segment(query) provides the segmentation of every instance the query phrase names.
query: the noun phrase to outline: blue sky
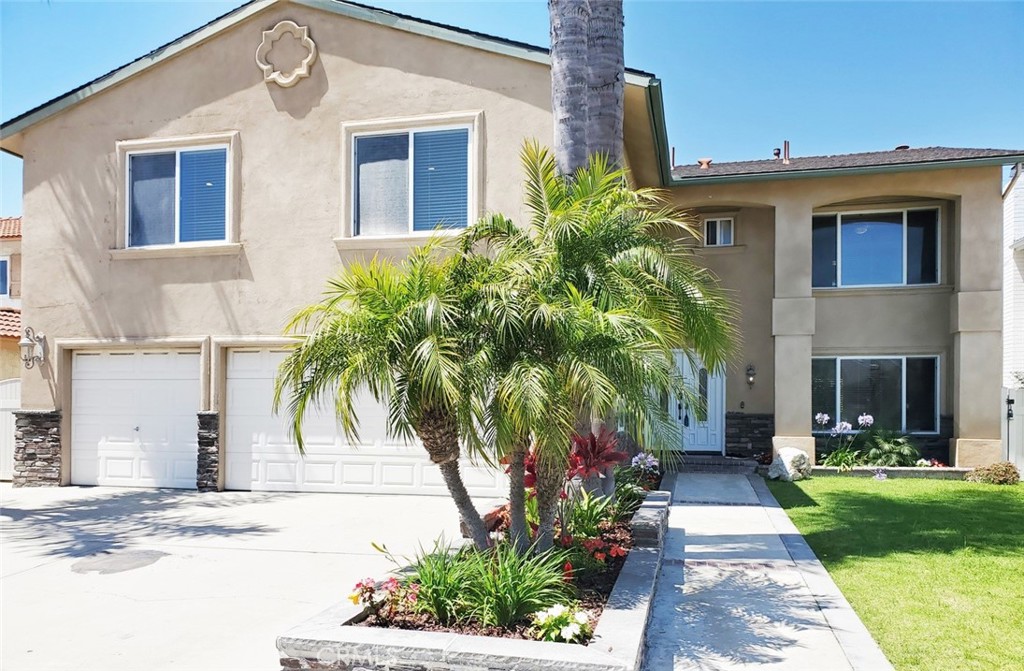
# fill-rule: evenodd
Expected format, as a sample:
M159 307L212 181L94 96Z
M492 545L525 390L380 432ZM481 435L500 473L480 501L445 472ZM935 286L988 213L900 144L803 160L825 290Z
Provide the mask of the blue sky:
M626 2L626 64L656 73L663 81L669 134L679 164L707 155L719 161L770 157L772 148L789 138L795 155L880 150L903 144L1024 149L1024 2L666 2ZM6 120L123 64L237 6L240 2L157 1L83 2L64 0L0 0L0 118ZM372 5L544 46L549 39L545 1L396 2L369 0ZM21 212L21 161L6 154L0 160L0 215Z

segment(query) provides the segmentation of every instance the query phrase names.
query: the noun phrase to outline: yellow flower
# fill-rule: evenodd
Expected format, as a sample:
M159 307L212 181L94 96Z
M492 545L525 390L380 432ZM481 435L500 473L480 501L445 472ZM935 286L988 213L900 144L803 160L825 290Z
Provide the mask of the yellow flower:
M348 598L354 605L358 605L360 600L360 594L358 593L352 593Z

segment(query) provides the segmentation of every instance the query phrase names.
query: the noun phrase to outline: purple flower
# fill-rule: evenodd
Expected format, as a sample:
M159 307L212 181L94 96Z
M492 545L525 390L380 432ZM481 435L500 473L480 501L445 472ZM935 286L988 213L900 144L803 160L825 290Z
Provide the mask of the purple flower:
M819 412L815 416L815 421L818 425L823 426L827 425L830 420L830 416L826 413Z
M861 428L868 428L872 426L874 422L874 419L872 415L865 413L858 416L858 423Z
M852 426L849 422L841 421L832 429L832 436L842 435L851 431L852 431Z

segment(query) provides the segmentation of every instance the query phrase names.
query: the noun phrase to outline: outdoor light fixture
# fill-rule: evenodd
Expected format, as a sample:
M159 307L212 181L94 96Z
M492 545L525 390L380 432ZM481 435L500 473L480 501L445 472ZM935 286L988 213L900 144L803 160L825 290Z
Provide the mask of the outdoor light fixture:
M45 334L36 334L33 328L26 326L22 339L18 342L22 353L21 357L26 369L31 369L37 364L41 365L45 359Z
M746 378L748 387L752 388L754 384L756 375L756 367L752 364L748 364L746 371Z

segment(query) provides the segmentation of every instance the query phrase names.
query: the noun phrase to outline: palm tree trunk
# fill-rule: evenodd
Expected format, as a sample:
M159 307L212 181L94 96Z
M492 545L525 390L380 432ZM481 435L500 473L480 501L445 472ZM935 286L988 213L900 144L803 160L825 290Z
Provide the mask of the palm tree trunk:
M416 425L416 431L433 463L439 466L447 488L459 512L462 524L467 530L476 547L483 549L489 546L489 537L481 516L473 504L460 473L458 460L460 455L458 428L454 416L443 411L426 411Z
M537 480L536 493L537 497L539 522L536 543L538 551L544 551L549 549L553 546L554 538L554 526L556 518L559 499L564 487L566 468L560 459L550 456L538 455L536 466Z
M510 481L509 488L509 505L510 521L509 536L516 550L521 553L525 552L529 547L529 535L527 529L525 502L526 495L524 482L525 472L525 461L528 449L528 440L523 440L514 447L510 455L509 470Z
M622 166L624 100L623 7L623 0L590 0L590 17L588 35L586 63L587 71L587 108L586 138L588 154L600 153L606 156L611 164L617 167Z
M586 164L588 158L587 135L587 62L588 28L590 16L590 2L586 0L549 0L550 33L551 45L552 109L554 120L554 146L556 161L561 174L570 175Z

